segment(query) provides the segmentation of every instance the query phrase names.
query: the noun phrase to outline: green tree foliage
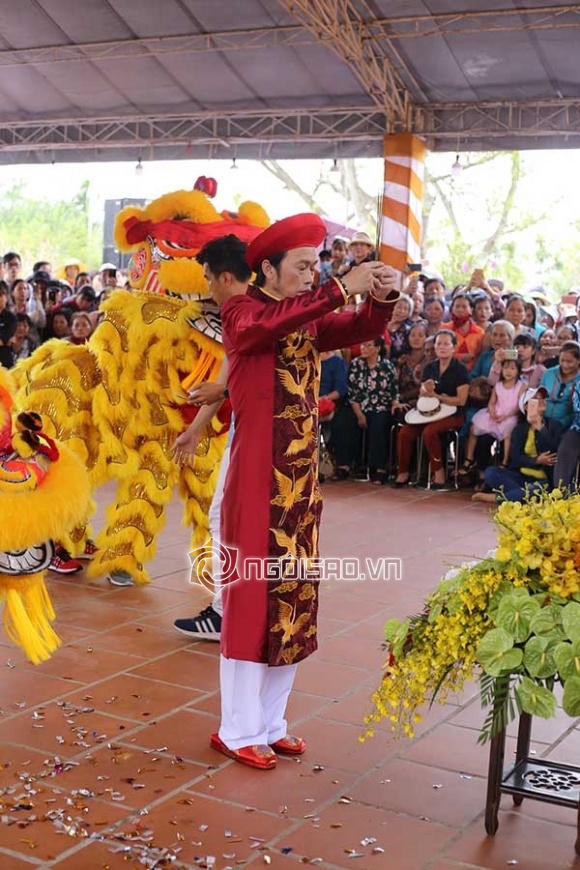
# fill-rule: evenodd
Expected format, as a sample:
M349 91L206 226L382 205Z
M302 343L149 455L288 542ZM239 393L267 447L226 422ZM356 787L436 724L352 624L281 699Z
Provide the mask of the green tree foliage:
M90 268L98 268L102 254L102 225L91 223L89 213L89 183L87 180L71 198L51 201L30 198L23 195L23 181L0 192L1 222L1 240L2 252L12 250L19 253L26 268L30 267L36 260L45 259L51 262L56 270L67 258L76 257Z
M567 293L570 288L580 288L580 248L575 241L568 241L564 243L555 243L547 239L544 235L538 234L535 240L536 259L540 265L542 272L546 277L546 283L558 293L563 294ZM571 225L575 230L576 237L580 232L580 221L576 221Z
M461 154L462 171L458 178L453 178L450 169L449 155L429 155L426 170L426 190L423 214L423 252L432 258L435 251L435 261L451 285L465 282L474 268L482 268L488 277L501 276L509 289L521 289L524 283L526 270L518 253L517 239L547 217L547 213L530 212L521 204L519 198L525 174L521 152Z

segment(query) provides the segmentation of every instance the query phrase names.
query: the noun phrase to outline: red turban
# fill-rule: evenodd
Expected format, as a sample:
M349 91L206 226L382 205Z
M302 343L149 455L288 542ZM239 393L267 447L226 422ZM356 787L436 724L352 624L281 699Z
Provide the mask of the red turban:
M310 213L302 213L276 222L258 235L249 245L246 252L246 260L251 269L255 272L263 261L270 258L276 254L301 247L312 247L317 248L323 241L327 233L326 225L318 215Z

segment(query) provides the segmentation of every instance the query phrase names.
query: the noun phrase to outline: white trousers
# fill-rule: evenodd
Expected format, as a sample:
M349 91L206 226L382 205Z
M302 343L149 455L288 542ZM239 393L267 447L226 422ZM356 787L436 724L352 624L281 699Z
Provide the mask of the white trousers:
M288 699L294 682L297 665L270 667L266 664L225 658L220 654L221 722L218 736L229 749L236 750L246 746L271 744L287 736L287 724L285 715Z
M225 481L230 461L230 455L231 447L227 446L225 450L222 459L213 499L211 503L208 515L208 519L209 529L214 543L219 545L220 539L220 532L221 526L220 522L221 510ZM215 585L219 586L221 575L221 566L219 556L214 552L212 563L212 577ZM223 610L221 589L219 587L214 595L212 602L213 609L221 616L223 616Z

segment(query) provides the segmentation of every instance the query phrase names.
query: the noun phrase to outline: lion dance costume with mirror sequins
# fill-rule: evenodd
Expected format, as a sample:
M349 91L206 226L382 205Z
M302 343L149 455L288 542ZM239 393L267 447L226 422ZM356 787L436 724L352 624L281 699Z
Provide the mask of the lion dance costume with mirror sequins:
M104 317L86 345L77 346L56 340L49 341L16 367L20 388L17 398L20 408L34 407L50 419L54 436L67 443L83 459L94 487L114 478L117 482L116 500L106 510L106 525L96 539L98 551L88 569L89 577L126 570L137 583L149 582L146 565L154 556L156 537L164 523L165 509L177 485L185 506L184 523L192 528L192 548L205 543L208 537L208 515L228 426L227 418L215 419L198 446L194 466L179 469L171 458L171 445L196 413L182 398L190 385L215 378L223 356L219 315L209 295L202 268L193 258L206 242L232 232L247 243L270 223L265 211L255 203L243 203L236 213L218 213L210 199L216 192L216 181L202 176L191 191L183 190L161 196L142 209L128 207L117 215L114 239L119 250L133 253L129 276L132 291L116 290L102 306ZM88 525L84 517L62 542L74 555L83 549Z
M90 487L87 473L81 461L72 451L57 443L43 431L43 419L33 411L21 413L12 421L14 383L10 374L0 366L0 601L3 605L4 627L10 639L23 648L26 655L35 664L45 661L61 643L51 624L55 616L44 581L44 574L54 554L53 539L59 537L87 512L90 502Z

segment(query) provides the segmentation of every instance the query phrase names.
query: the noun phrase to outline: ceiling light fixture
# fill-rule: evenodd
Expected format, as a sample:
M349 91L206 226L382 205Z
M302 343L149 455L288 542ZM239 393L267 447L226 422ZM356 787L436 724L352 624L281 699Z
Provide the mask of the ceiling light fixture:
M234 170L239 168L237 165L236 161L236 157L233 157L232 162L230 169Z
M340 171L337 158L333 158L333 164L330 170L330 172L338 172Z
M142 162L141 156L139 156L138 161L135 167L135 174L139 176L143 173L144 168Z
M454 162L451 168L451 175L453 180L458 179L461 174L463 168L460 162L459 154L457 154Z

